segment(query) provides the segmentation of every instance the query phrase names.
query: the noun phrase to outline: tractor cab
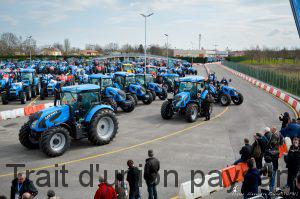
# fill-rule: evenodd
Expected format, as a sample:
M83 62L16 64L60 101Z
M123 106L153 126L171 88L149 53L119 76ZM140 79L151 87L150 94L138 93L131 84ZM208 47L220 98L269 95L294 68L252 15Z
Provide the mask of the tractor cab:
M35 70L33 69L21 69L20 72L20 81L24 83L24 85L29 86L36 84L37 84L38 79L35 75Z
M91 108L92 107L97 104L100 104L100 94L99 96L100 87L92 84L85 84L87 85L82 85L80 86L76 85L74 86L62 87L61 98L61 105L67 105L71 107L71 111L79 120L83 120Z
M146 74L150 74L154 76L154 78L156 78L158 73L158 71L157 67L153 66L147 66L146 69Z
M170 73L166 73L162 75L163 87L169 92L174 92L176 86L178 86L179 79L179 75L178 74Z
M167 90L160 85L154 82L155 80L153 76L154 75L148 74L136 74L136 82L144 87L150 91L152 95L154 101L157 95L161 100L165 100L167 97Z
M122 90L124 90L130 86L131 84L135 84L136 83L135 74L126 72L116 72L114 75L114 85L118 88Z

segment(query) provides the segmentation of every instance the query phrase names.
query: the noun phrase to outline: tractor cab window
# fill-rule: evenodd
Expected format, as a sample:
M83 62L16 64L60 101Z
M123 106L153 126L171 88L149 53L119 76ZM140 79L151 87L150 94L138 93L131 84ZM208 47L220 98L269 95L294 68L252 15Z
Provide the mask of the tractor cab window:
M127 76L126 79L126 84L127 86L131 84L133 84L137 81L135 81L135 77L133 76Z
M125 85L125 77L121 76L116 76L115 81L116 83L122 87Z
M75 108L75 107L77 103L77 95L76 93L68 92L63 92L61 98L61 104L64 105L69 105L73 108Z
M21 80L23 81L27 81L32 82L33 78L33 74L31 73L22 72L21 75Z
M112 87L113 84L112 79L108 78L104 78L103 80L102 78L101 84L101 88Z
M136 78L136 82L142 85L146 84L145 83L145 79L143 75L137 75Z
M179 92L190 92L193 87L193 83L189 82L181 82L179 86Z

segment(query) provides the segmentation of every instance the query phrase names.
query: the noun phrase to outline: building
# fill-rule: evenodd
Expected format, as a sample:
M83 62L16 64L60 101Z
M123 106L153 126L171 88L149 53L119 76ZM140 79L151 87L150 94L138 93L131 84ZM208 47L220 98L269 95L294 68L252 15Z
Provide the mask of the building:
M51 47L50 48L46 48L42 49L40 54L42 55L49 56L62 56L62 52L57 48Z
M230 53L229 51L229 56L236 57L241 56L245 56L245 52L243 51L231 51Z
M95 56L99 55L99 52L94 50L82 50L78 53L81 55L86 56Z
M178 49L174 49L174 52L173 56L176 57L180 58L181 57L203 57L201 58L210 57L227 57L228 55L228 51L209 50L201 49L203 50L188 50Z

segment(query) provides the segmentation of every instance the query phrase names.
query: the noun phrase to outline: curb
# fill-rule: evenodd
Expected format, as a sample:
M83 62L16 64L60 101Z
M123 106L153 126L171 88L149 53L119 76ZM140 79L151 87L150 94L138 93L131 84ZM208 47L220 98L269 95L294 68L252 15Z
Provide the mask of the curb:
M20 117L27 116L31 115L39 111L49 107L54 106L54 103L46 103L44 104L35 105L31 106L28 106L21 108L11 110L1 111L0 114L0 121L6 120L8 119L12 119Z

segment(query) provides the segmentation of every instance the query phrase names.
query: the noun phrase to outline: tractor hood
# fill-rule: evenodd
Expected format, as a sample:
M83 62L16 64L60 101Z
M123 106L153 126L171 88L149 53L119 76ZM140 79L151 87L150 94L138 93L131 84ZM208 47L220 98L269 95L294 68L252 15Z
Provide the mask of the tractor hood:
M117 88L111 87L107 87L105 90L105 96L108 97L115 99L113 100L116 101L124 101L126 98L126 93L124 91Z
M10 89L10 91L18 91L22 90L23 84L22 82L17 82L19 83L12 83Z
M138 95L138 96L143 95L146 93L146 89L142 86L137 84L130 84L129 89L131 93L134 93Z
M55 106L44 109L38 112L31 116L30 117L30 128L35 131L37 132L41 132L51 127L60 125L62 123L66 122L70 117L70 107L67 105L62 105L60 106Z
M174 108L182 108L186 106L186 105L190 100L190 93L188 92L182 92L178 93L176 96L175 94L174 101L174 105L173 103Z
M148 89L153 90L156 92L162 92L162 89L160 85L156 83L148 83Z

